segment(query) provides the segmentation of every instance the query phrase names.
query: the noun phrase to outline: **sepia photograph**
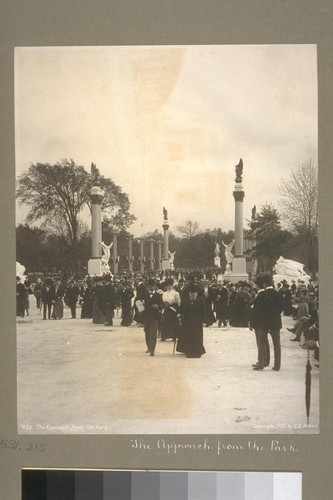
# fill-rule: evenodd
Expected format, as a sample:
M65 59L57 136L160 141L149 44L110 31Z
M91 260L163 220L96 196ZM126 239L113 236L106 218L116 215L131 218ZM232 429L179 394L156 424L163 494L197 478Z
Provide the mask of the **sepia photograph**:
M268 45L15 47L16 278L17 342L17 433L27 434L319 434L318 116L317 46L309 44Z
M250 472L216 472L170 471L88 470L52 470L23 469L22 474L22 495L21 500L51 500L55 499L70 500L84 500L91 498L98 500L193 500L199 499L212 500L302 500L302 473Z

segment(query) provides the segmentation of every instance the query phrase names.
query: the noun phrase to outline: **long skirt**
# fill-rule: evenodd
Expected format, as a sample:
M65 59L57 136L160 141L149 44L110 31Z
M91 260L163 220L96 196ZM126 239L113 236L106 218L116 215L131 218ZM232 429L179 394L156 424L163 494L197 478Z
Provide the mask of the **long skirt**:
M126 303L122 304L122 311L121 318L122 316L121 326L130 326L133 320L132 317L131 303Z
M93 317L92 322L95 324L104 324L106 321L106 316L104 312L99 303L99 302L98 298L94 298L93 307Z
M64 314L64 309L63 300L60 296L60 298L56 298L55 301L52 317L55 319L60 319L62 318Z
M179 321L177 317L177 312L173 311L172 309L166 308L163 313L160 321L159 328L160 328L161 340L165 340L170 338L174 339L178 338L179 334Z
M203 343L203 329L202 324L192 325L180 326L179 336L176 348L177 352L185 353L188 358L200 358L202 354L206 353Z

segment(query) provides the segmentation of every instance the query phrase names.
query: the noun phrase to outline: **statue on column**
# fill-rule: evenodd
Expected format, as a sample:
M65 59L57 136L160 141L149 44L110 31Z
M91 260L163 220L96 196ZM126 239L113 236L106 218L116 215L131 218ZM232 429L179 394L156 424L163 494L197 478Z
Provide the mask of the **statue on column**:
M108 247L103 241L99 242L104 252L103 256L101 257L102 263L102 272L107 273L111 272L110 271L109 262L111 254L111 249L113 245L113 243L112 241Z
M168 251L170 266L170 267L173 271L174 267L174 258L176 251L172 252L170 251Z
M242 159L240 159L239 164L235 166L236 175L235 182L237 183L241 183L242 181L243 167L243 163Z
M227 263L226 269L229 270L231 269L231 264L233 260L234 257L231 251L234 245L235 241L234 239L231 241L232 242L226 245L222 240L222 243L225 248L225 256Z
M95 163L92 163L90 167L90 174L93 180L93 185L98 185L99 183L99 179L101 175L98 168L97 168Z
M164 221L167 221L168 219L168 212L164 206L163 209Z

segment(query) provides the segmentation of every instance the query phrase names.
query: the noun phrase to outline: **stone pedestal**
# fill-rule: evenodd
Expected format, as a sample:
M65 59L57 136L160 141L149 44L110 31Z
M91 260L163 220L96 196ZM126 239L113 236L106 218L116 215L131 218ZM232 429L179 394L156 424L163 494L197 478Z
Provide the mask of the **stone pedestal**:
M223 278L227 280L232 283L236 283L240 281L248 281L249 276L248 275L246 271L246 261L244 256L235 256L232 263L232 270L230 270L226 269Z
M88 264L88 274L91 276L100 276L103 274L102 267L102 263L101 259L95 258L97 259L89 259Z
M217 267L221 267L221 261L220 257L216 256L215 258L214 256L214 265Z

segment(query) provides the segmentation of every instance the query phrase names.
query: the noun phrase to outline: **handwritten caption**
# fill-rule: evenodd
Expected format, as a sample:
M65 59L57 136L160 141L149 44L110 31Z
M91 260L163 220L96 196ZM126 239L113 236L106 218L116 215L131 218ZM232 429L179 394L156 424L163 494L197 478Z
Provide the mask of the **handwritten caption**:
M300 451L293 440L286 442L276 439L272 439L265 443L261 442L257 439L251 440L238 444L221 440L213 441L206 439L198 443L184 442L176 442L161 438L153 442L142 439L130 439L130 447L133 449L145 451L158 450L167 454L175 454L183 452L213 452L219 456L229 452L241 452L246 451L257 452L286 453L290 453L294 454Z
M19 451L42 453L46 451L47 447L47 443L35 442L25 442L24 440L14 439L6 439L0 438L0 450L2 451L21 452Z

